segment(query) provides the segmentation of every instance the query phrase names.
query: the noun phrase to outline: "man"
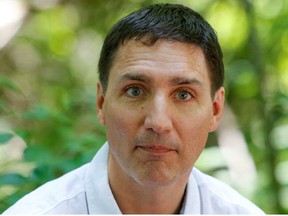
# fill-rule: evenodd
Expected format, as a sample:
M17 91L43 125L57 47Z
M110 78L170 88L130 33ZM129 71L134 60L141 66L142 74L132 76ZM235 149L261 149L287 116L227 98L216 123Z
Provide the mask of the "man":
M193 166L205 146L209 132L216 130L221 118L224 106L224 94L223 82L224 72L221 49L213 29L199 14L184 6L169 4L159 4L140 9L119 21L108 34L104 42L99 63L99 77L97 101L97 114L100 121L107 129L107 142L99 151L91 162L78 169L44 185L28 195L5 212L12 214L20 213L55 214L116 214L120 213L169 214L175 213L188 214L264 214L260 209L223 183L202 173Z

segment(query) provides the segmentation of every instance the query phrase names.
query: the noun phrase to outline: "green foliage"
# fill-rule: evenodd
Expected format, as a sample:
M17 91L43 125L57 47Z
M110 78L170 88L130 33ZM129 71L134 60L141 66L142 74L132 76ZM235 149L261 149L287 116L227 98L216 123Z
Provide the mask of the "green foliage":
M5 77L0 75L0 86L3 88L9 89L15 91L19 91L19 89L16 85L15 83L14 83L9 79Z
M0 184L3 185L10 185L19 186L23 184L26 180L25 178L17 173L7 173L1 176L0 177Z
M67 1L52 1L27 1L27 14L20 29L12 40L0 52L0 148L11 148L17 152L17 144L14 138L19 137L23 138L27 146L22 153L22 158L9 159L10 155L3 160L0 153L0 212L40 185L90 161L95 153L105 141L105 128L100 125L95 114L97 71L97 63L103 39L109 28L122 16L141 6L159 2L174 2L176 1L144 0L121 0L115 1L109 0ZM249 150L255 162L258 176L254 191L249 197L268 213L288 213L288 180L286 172L288 157L287 131L288 125L288 62L287 58L288 26L288 3L284 0L273 1L263 0L250 1L246 0L206 0L200 1L177 1L190 6L203 14L216 29L223 49L226 71L226 79L227 105L232 108L240 129L244 136ZM199 165L210 174L228 173L228 167L221 155L217 141L217 137L214 133L210 138Z
M0 131L0 145L3 144L7 143L8 141L12 139L14 135L10 133L1 133Z

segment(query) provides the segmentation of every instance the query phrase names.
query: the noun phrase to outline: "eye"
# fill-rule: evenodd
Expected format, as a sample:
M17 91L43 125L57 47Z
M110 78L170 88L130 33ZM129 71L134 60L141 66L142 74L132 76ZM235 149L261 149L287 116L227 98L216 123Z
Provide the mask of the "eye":
M132 87L130 87L126 89L127 96L128 95L132 97L137 97L143 94L143 90L141 88L134 86Z
M186 91L179 91L178 93L177 91L176 98L182 101L186 101L191 99L192 98L192 94Z

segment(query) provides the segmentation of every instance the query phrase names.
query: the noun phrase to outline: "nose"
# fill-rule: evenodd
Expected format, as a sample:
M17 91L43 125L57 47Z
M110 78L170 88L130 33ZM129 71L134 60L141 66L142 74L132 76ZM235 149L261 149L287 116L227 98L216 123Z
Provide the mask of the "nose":
M169 105L169 100L163 95L159 95L152 98L151 99L146 106L146 113L144 125L145 129L154 131L156 133L160 134L170 132L173 126L171 119L172 121L170 114L171 107Z

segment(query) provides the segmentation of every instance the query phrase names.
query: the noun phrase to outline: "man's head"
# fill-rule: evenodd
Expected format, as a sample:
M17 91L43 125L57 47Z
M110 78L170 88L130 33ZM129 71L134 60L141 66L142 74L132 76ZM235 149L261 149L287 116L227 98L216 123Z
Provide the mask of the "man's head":
M108 34L103 45L98 67L99 67L99 77L105 94L107 88L110 71L118 48L127 40L140 40L148 46L153 45L157 40L162 39L170 41L177 41L196 45L201 48L204 53L209 71L211 86L211 91L212 95L223 85L224 75L224 68L222 58L222 53L216 34L210 25L205 21L201 15L189 8L181 5L173 4L159 4L155 5L152 5L134 12L120 20L111 30Z
M181 182L183 187L195 162L205 146L209 132L214 131L220 122L224 104L223 71L221 52L213 31L201 17L193 11L182 6L164 5L155 5L139 11L125 18L116 25L105 41L100 62L100 78L101 84L98 84L97 107L97 114L101 123L106 126L107 139L109 143L109 178L112 186L116 182L118 189L128 182L145 187L152 187L165 186ZM214 46L219 48L214 50Z

